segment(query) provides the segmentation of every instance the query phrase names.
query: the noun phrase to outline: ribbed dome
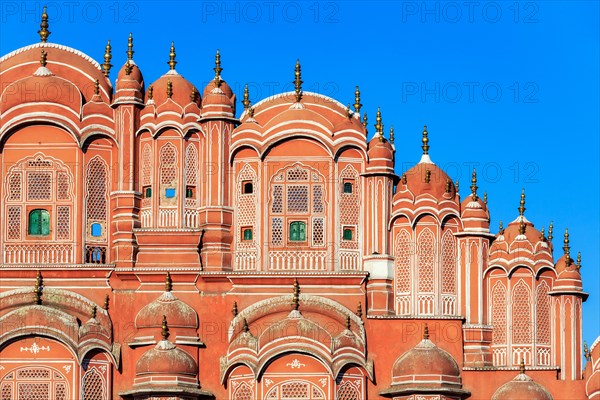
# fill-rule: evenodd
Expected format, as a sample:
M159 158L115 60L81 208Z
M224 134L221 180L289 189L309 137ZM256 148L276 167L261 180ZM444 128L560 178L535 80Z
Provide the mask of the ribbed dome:
M511 381L498 388L492 397L492 400L516 400L520 399L529 400L552 400L553 398L547 390L542 386L536 383L528 376L522 372Z
M122 82L126 80L131 80L137 82L142 87L144 82L141 71L137 65L131 59L129 62L130 73L127 75L127 63L123 65L118 74L117 79L117 87L119 86L119 82Z
M171 70L162 76L148 87L148 89L152 86L152 98L155 104L158 106L164 103L169 97L168 92L171 92L171 100L183 107L192 102L191 97L192 93L196 93L196 103L199 104L199 100L197 94L198 92L195 86L174 70ZM145 97L148 99L148 92ZM169 81L171 85L169 90Z
M372 166L380 166L389 167L393 168L393 158L394 158L392 146L386 138L375 136L369 143L368 147L369 165Z
M167 375L182 375L195 376L198 371L198 366L194 359L186 352L178 348L172 343L167 340L162 340L154 347L143 354L136 364L136 375L154 374Z
M136 317L135 324L137 328L152 327L159 327L162 323L163 315L167 316L169 322L169 326L174 327L180 327L197 329L198 325L198 319L196 311L192 307L175 297L170 291L166 291L157 299L142 308Z
M440 168L429 160L429 157L424 157L418 164L411 168L405 173L408 189L416 196L424 194L429 194L433 196L437 199L446 198L453 198L456 192L455 187L448 175ZM449 185L449 193L445 190Z
M222 79L219 88L227 98L231 99L233 95L233 92L229 85L223 80ZM215 79L212 79L206 86L203 91L203 97L205 97L209 95L213 90L217 88L217 84Z

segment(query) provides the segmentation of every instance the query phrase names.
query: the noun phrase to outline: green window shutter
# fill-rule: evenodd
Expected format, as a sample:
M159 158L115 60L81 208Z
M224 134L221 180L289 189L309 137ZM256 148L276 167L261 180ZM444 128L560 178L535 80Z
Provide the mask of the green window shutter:
M343 232L343 239L346 240L352 240L352 230L350 229L344 229Z
M48 211L45 210L41 210L41 235L45 236L50 234L50 217Z
M306 239L306 223L304 222L299 221L295 221L290 224L289 240L292 241L305 241Z
M28 233L31 235L40 235L41 233L41 210L34 210L30 212L29 216L29 220Z
M252 240L252 229L245 229L243 232L243 239L246 240Z

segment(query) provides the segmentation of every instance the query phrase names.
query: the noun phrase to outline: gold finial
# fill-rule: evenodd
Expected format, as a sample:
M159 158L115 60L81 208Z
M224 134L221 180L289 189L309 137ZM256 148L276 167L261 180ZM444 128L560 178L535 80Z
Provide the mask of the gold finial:
M429 333L428 324L426 323L425 322L423 334L423 339L425 339L429 340Z
M376 132L379 136L379 140L382 141L384 140L383 135L383 127L381 113L379 106L376 115L376 122L374 126L375 126Z
M170 47L169 60L167 63L169 65L170 69L171 70L175 70L175 67L177 63L176 58L176 54L175 49L174 42L172 42Z
M152 100L153 98L153 86L149 86L147 94L148 98L148 100Z
M247 321L245 317L243 320L243 331L244 333L248 333L249 331L249 326Z
M352 117L352 113L350 103L348 103L346 110L346 116L347 118L351 118Z
M248 116L249 118L253 118L254 116L254 107L250 106L248 110Z
M546 240L545 233L545 229L546 228L542 227L540 235L540 241L544 241Z
M172 98L173 92L173 85L170 79L169 79L167 83L167 94L168 98Z
M569 235L568 228L566 228L563 241L564 245L563 248L565 256L565 261L568 267L569 264L570 266L570 252L569 239Z
M244 89L242 105L243 104L244 106L245 111L246 109L247 111L251 104L251 102L249 98L249 91L248 84L246 84Z
M234 318L238 315L238 308L237 303L238 302L234 301L232 309L232 314Z
M35 304L39 305L43 304L42 303L43 279L40 271L38 270L36 275L36 279L34 288Z
M430 147L428 143L429 143L427 127L425 124L422 134L422 147L423 153L424 155L428 154L428 151Z
M130 74L132 70L132 65L128 59L125 65L125 73L127 76L130 75Z
M526 225L524 221L522 219L519 224L519 233L520 235L524 235L526 231Z
M407 177L405 172L404 171L401 177L401 180L402 184L406 185L407 183Z
M167 323L167 319L166 315L163 315L161 337L162 335L163 340L167 340L170 335L168 325Z
M487 206L488 200L487 192L484 192L484 199L483 197L484 204L486 204Z
M171 272L167 272L165 278L165 291L167 292L171 292L172 290L172 279L170 273Z
M40 63L42 67L46 67L47 63L47 53L43 48L41 51Z
M394 128L393 125L390 129L390 132L389 141L392 145L394 142Z
M367 113L366 111L363 115L363 121L362 123L365 130L366 135L368 138L368 120Z
M110 39L109 39L105 48L104 60L104 64L102 65L103 73L105 77L109 77L110 70L112 66L110 62L112 58L112 53L111 55L112 48L110 43Z
M198 92L196 88L193 88L190 95L190 101L194 103L197 101L198 96Z
M108 294L105 296L104 305L103 303L103 308L104 310L108 311L109 307L109 304L110 298Z
M360 318L362 318L363 315L362 306L361 302L359 300L357 307L356 315Z
M299 304L300 288L297 279L294 280L293 289L293 298L292 303L294 310L298 310L299 308Z
M499 234L503 234L504 232L503 222L504 221L500 220L499 225Z
M302 97L302 85L303 81L301 79L301 69L300 60L298 59L295 66L295 81L294 79L295 90L296 102L300 102Z
M360 102L360 93L359 86L356 86L355 93L355 99L354 108L357 113L360 113L360 109L362 108L362 104Z
M457 179L455 182L456 194L460 193L459 192L459 182Z
M586 341L584 341L583 352L584 350L584 356L586 360L587 361L591 361L591 354L590 354L588 346Z
M523 187L520 199L520 205L518 209L521 216L523 216L526 209L525 206L525 191Z
M551 222L549 226L548 235L548 240L551 242L553 238L553 222Z
M578 269L581 268L581 252L578 252L576 263Z
M477 191L478 188L477 183L477 178L476 169L473 169L471 183L472 198L475 202L476 201L478 200Z
M524 358L522 358L520 364L520 372L521 374L525 374L526 370L525 365Z
M100 91L100 88L99 81L100 80L96 79L94 85L94 93L95 95L99 95Z
M38 31L39 37L40 35L41 42L46 43L48 38L51 33L48 29L49 27L48 19L47 8L45 5L43 8L43 12L41 17L40 30Z
M91 311L90 315L91 319L95 319L97 314L97 307L98 306L94 305L91 310Z
M346 328L347 330L351 330L351 319L350 315L347 315L346 318Z
M431 177L431 171L427 169L425 172L425 183L430 183Z
M220 82L221 73L223 69L221 66L221 61L220 50L218 49L216 50L215 59L215 66L213 69L215 73L215 80L217 80L217 82Z
M451 185L452 183L450 179L449 178L446 180L445 189L445 193L450 193L451 191Z
M130 33L128 39L128 45L127 56L128 60L133 60L133 56L134 52L133 47L133 38L132 33Z

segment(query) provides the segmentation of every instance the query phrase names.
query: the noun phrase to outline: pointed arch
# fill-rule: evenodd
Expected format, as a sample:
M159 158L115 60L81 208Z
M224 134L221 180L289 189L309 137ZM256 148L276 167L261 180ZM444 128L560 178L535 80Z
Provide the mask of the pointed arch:
M412 312L411 301L411 288L412 276L411 265L412 243L411 234L407 228L401 230L396 236L395 245L395 275L396 313L402 315L408 315Z
M532 324L531 301L531 290L528 284L521 278L513 288L511 297L512 305L511 309L514 319L513 317L512 344L530 344L532 341Z

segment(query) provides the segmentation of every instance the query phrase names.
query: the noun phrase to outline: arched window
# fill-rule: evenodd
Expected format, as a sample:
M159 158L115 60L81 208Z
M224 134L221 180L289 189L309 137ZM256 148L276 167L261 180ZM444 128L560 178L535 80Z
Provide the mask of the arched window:
M50 215L48 211L44 209L34 209L29 214L29 218L28 231L29 235L46 236L50 234Z

